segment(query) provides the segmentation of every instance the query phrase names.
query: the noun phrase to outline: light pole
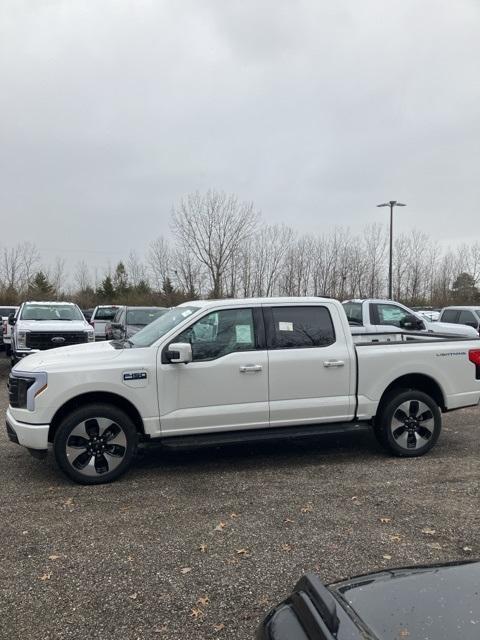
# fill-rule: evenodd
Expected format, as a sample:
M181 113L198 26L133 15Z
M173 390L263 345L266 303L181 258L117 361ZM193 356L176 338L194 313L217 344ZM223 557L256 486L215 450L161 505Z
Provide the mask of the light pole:
M390 237L389 260L389 294L388 294L390 301L392 298L392 268L393 246L393 209L395 206L399 206L403 207L407 205L396 201L392 200L391 201L377 205L377 207L390 207Z

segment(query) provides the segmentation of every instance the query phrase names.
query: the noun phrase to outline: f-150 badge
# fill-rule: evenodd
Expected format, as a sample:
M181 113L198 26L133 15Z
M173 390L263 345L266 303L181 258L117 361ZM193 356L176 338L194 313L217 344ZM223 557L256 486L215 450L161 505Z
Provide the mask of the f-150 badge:
M144 380L147 379L147 374L144 370L139 372L127 372L123 374L123 377L124 381L140 380Z

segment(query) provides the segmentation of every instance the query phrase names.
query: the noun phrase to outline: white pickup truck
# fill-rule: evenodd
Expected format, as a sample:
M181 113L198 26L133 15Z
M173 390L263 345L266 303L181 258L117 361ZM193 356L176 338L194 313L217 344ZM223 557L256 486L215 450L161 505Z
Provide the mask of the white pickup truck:
M9 380L10 405L6 417L9 439L28 448L36 457L43 457L51 443L58 465L71 478L80 483L95 484L114 480L130 466L139 441L160 440L164 446L175 447L353 431L372 425L381 443L395 455L418 456L427 452L439 438L442 412L478 404L480 397L480 340L416 338L406 343L354 343L344 309L339 301L320 298L266 298L192 302L173 308L126 341L97 342L37 353L22 360L12 371Z
M479 338L479 332L473 327L455 323L429 321L423 316L400 303L383 299L353 299L342 302L353 334L378 333L398 333L399 329L406 331L456 335L475 338Z
M36 352L60 347L94 341L94 330L85 319L77 305L73 303L53 301L55 302L26 302L22 303L17 313L9 317L9 323L13 327L11 342L11 360L13 365L23 358Z
M11 347L11 334L12 326L8 322L9 317L13 314L13 317L16 313L19 307L13 306L8 307L0 307L0 321L2 325L0 336L0 347L2 343L7 357L10 357Z

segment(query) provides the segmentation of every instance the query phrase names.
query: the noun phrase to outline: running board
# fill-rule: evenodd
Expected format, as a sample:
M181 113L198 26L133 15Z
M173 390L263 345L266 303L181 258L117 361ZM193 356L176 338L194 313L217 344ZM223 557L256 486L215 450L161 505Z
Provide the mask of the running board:
M230 431L184 436L172 436L160 438L163 448L176 449L186 448L209 447L223 445L260 442L291 439L309 438L322 435L326 436L366 432L370 428L367 422L348 422L346 423L334 423L295 427L274 427L267 429L256 429L237 431Z

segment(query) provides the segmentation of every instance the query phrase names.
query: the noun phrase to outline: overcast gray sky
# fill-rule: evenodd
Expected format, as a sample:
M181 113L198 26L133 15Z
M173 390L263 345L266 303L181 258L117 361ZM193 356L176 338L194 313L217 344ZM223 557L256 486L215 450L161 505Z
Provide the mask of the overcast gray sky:
M384 220L388 210L374 207L386 199L399 199L409 204L399 215L398 229L406 231L414 225L443 242L480 238L480 2L476 0L169 0L2 0L0 4L0 244L12 244L23 239L35 242L45 255L61 255L71 263L83 257L100 266L127 254L132 248L142 254L151 239L167 232L171 207L186 192L214 188L236 193L240 198L253 201L266 221L291 224L302 230L320 230L340 223L357 230L363 223Z

